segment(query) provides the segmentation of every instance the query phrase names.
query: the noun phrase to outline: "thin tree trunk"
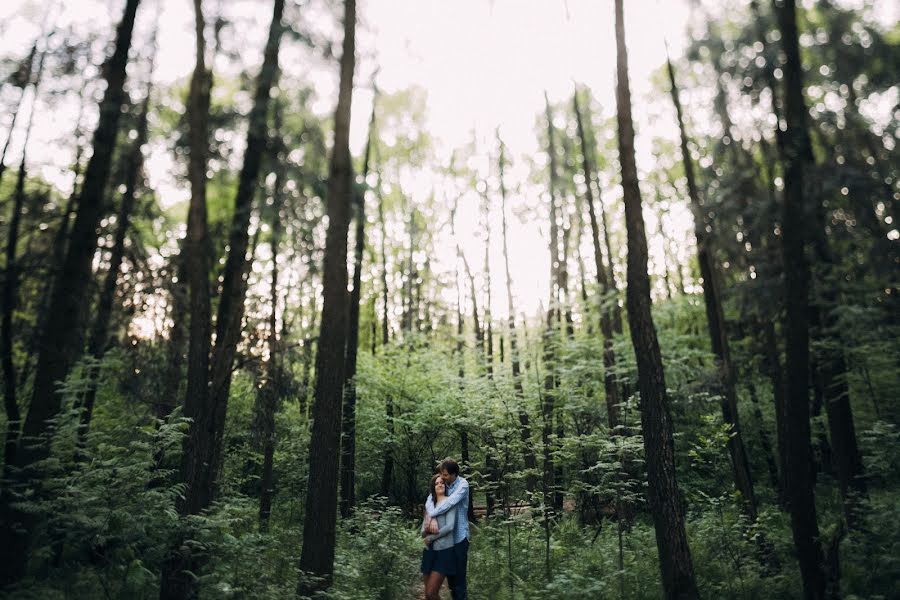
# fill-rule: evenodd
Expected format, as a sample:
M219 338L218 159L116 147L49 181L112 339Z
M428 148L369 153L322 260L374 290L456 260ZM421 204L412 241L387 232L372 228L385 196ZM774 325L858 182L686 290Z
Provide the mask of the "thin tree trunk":
M490 257L491 230L490 223L490 202L486 192L483 194L484 212L485 236L484 265L484 287L485 293L484 316L484 324L486 348L485 361L486 372L489 379L493 379L493 363L494 361L493 334L491 308L492 303L491 292Z
M275 175L272 212L271 235L272 271L270 287L270 298L269 333L267 341L269 359L267 365L267 378L260 391L262 424L261 431L263 451L263 466L260 485L259 527L262 532L268 532L272 501L275 492L273 469L275 445L275 416L278 407L283 367L277 332L278 275L278 255L282 232L281 210L284 200L282 191L284 183L284 159L283 152L276 152L274 157L275 163ZM276 135L280 135L281 127L281 106L276 106L273 126ZM279 138L278 145L281 150L283 144Z
M284 0L274 0L272 16L261 69L257 77L254 103L250 113L243 166L239 178L228 242L229 251L224 267L216 321L215 342L210 363L210 382L209 397L210 425L212 434L209 461L202 466L200 485L208 489L210 501L215 494L215 482L221 467L225 420L235 353L240 339L247 284L249 228L253 199L258 188L261 162L269 140L268 129L268 118L271 90L278 77L278 56L283 28L281 21L284 8Z
M617 49L617 78L616 95L619 153L628 236L627 307L630 331L636 357L641 404L641 417L648 477L650 506L654 521L664 594L668 598L695 598L699 596L685 530L682 502L675 475L673 430L660 350L651 312L650 283L647 271L648 253L634 153L634 140L623 16L623 0L615 0L615 25Z
M578 97L577 89L573 97L573 102L578 132L582 147L582 166L586 183L586 199L591 229L596 277L599 288L599 305L600 327L603 340L604 388L606 397L608 424L611 433L617 434L620 421L619 414L619 406L621 402L620 389L615 375L616 357L613 348L613 340L614 336L612 311L606 306L615 293L611 288L607 276L607 267L603 263L598 222L595 211L593 195L590 183L593 175L593 170L590 165L590 152Z
M525 398L521 370L515 319L515 310L509 261L506 206L507 196L504 179L505 159L505 146L499 136L498 132L499 155L498 159L499 177L502 205L502 235L507 294L508 310L509 352L514 389L516 396L520 438L522 445L523 460L526 470L526 490L530 493L535 491L537 487L537 479L535 474L537 470L536 459L532 444L530 420L529 415L525 407Z
M78 181L82 170L82 159L86 145L80 141L82 136L81 124L86 104L86 94L87 80L82 83L79 93L79 105L78 114L75 121L76 125L72 135L76 143L75 155L72 168L73 174L73 181L72 190L68 197L59 225L54 235L52 250L53 259L40 296L41 300L34 326L26 344L27 354L19 380L22 386L28 379L33 363L34 354L37 348L37 344L44 329L53 282L62 270L66 252L71 216L76 211L76 204L79 191Z
M546 318L546 328L543 341L544 381L544 391L541 402L542 418L543 472L543 488L545 507L545 519L549 518L550 508L562 509L556 506L555 481L556 470L552 456L552 432L557 386L557 346L559 342L559 328L561 320L561 310L559 301L560 287L560 275L559 226L556 196L558 187L556 161L555 132L549 100L545 91L545 102L548 137L548 155L550 204L549 208L550 242L550 287L551 291Z
M787 373L787 388L785 412L785 481L794 540L801 572L805 597L809 600L818 600L825 597L825 577L815 501L810 442L808 376L810 372L808 307L809 269L805 254L805 223L804 172L809 162L809 140L807 136L806 115L794 0L782 0L781 5L774 1L786 61L784 65L785 82L784 141L784 203L782 233L787 312L785 322Z
M323 268L323 309L316 364L316 382L312 433L310 443L309 471L298 594L308 596L331 587L335 548L342 395L345 381L345 352L347 332L347 238L352 198L352 167L349 146L350 114L355 56L356 0L345 0L343 52L340 63L340 79L338 104L335 116L335 132L328 187L328 227Z
M190 319L184 416L192 420L183 441L179 480L188 483L184 494L177 504L180 515L197 514L211 501L211 490L202 486L204 464L211 460L209 446L211 435L203 435L211 429L208 399L209 357L211 334L210 256L207 250L209 235L207 223L207 189L208 123L212 75L206 66L205 20L202 10L202 0L194 0L195 24L195 65L190 85L188 104L189 148L188 174L191 190L186 237L183 245L186 278L188 287ZM180 600L194 595L194 572L197 568L197 560L181 548L180 539L161 571L160 600Z
M387 235L386 221L384 212L383 199L381 187L381 177L379 169L378 174L376 192L378 200L378 207L379 221L381 225L380 253L381 257L381 280L383 312L382 313L382 347L386 348L389 342L390 333L389 312L389 293L387 273L386 243Z
M152 86L150 82L140 109L136 131L136 137L128 155L125 176L125 187L116 221L117 229L111 254L108 271L101 290L96 309L96 316L88 343L88 352L95 361L88 367L87 380L88 386L80 406L79 444L83 446L90 425L97 390L100 368L99 364L106 352L109 336L109 324L112 316L113 302L120 272L125 253L125 241L130 225L130 221L137 194L137 189L142 183L143 155L142 150L147 141L148 129L148 117ZM152 58L148 80L152 82L153 66Z
M751 521L756 521L757 514L753 483L739 420L734 368L732 363L722 301L719 276L714 254L713 237L709 224L703 216L704 212L696 182L674 69L671 60L667 57L667 69L672 100L676 110L676 116L680 133L680 145L688 192L694 219L694 228L697 245L697 255L701 274L710 342L718 364L719 384L722 390L721 408L724 422L731 429L727 444L732 464L735 486L742 497L744 509Z
M356 401L357 403L356 379L361 291L361 276L365 243L365 190L361 189L356 192L356 219L353 288L350 295L349 320L346 354L346 378L342 414L341 457L340 507L341 517L348 518L355 504ZM369 164L374 135L376 96L373 100L373 104L369 127L369 131L362 169L362 180L365 181L369 171Z
M46 49L39 54L37 72L33 87L33 99L25 134L21 159L13 196L13 206L7 233L6 260L2 298L2 317L0 317L0 360L2 364L4 384L4 403L7 419L4 462L4 480L11 474L7 470L15 461L21 419L16 392L17 379L13 351L13 320L18 294L19 269L16 263L19 231L26 196L25 191L25 184L27 177L27 152L35 114L46 53Z
M97 243L96 229L105 206L104 193L110 170L123 102L127 60L139 0L127 0L122 20L117 29L115 49L105 69L107 85L100 106L100 117L93 141L93 154L88 166L63 271L54 285L48 310L47 326L41 337L38 362L30 408L22 429L22 437L28 444L21 444L16 453L17 483L24 483L33 475L29 467L49 454L49 439L41 436L48 431L49 423L59 412L62 398L56 385L64 380L81 350L82 310L91 273L91 263ZM23 576L28 557L28 545L33 517L11 508L9 494L2 494L3 531L0 537L0 561L5 566L2 583L15 581Z

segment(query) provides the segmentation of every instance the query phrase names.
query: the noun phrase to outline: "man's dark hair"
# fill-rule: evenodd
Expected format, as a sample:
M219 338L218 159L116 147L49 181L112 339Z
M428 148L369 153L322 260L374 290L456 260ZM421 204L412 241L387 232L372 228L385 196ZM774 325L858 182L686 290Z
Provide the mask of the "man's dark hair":
M459 464L454 459L450 458L446 458L441 462L440 467L440 471L446 470L448 474L453 475L458 475L460 471Z

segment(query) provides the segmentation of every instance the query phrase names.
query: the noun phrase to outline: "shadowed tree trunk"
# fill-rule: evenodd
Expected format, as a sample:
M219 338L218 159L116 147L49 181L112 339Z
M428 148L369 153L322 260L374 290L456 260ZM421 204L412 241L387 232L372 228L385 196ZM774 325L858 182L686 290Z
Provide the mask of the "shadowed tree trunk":
M381 229L380 249L381 265L382 317L382 328L381 333L382 341L382 345L385 349L389 342L390 331L389 314L389 290L388 285L386 249L387 230L383 204L384 202L381 187L381 175L379 170L377 179L376 194L378 201L378 212Z
M355 50L356 0L345 0L343 53L340 62L340 83L328 188L328 224L323 269L323 308L316 364L315 403L313 407L313 424L310 445L308 480L298 594L310 595L330 587L334 564L341 422L341 405L344 385L347 326L347 238L352 198L352 167L349 146L349 134Z
M67 199L65 207L54 237L52 253L53 257L48 276L41 293L41 301L36 320L27 344L27 354L20 378L20 385L27 381L30 369L33 365L33 357L47 318L47 310L53 283L62 270L66 252L71 216L75 212L79 189L79 180L82 169L82 159L86 144L81 142L82 134L81 124L86 106L86 94L87 80L84 80L79 91L79 107L72 138L76 141L75 155L72 168L73 176L72 190Z
M283 142L279 139L276 146L280 151L275 153L275 176L273 198L271 233L272 272L270 286L270 302L271 308L269 319L267 376L258 396L261 405L259 412L261 418L260 429L263 453L263 465L260 483L259 526L262 532L268 532L272 501L275 492L273 469L275 445L275 415L277 411L282 387L283 359L280 350L277 329L278 278L279 277L278 258L282 232L282 218L281 211L284 201L283 189L284 183L284 161ZM276 106L273 122L275 135L280 135L282 123L280 106Z
M552 432L557 384L557 349L561 316L559 300L560 286L560 263L558 217L558 212L556 199L557 185L555 134L549 100L545 91L545 101L548 137L549 198L550 262L550 288L551 292L546 317L546 326L543 343L544 381L541 402L542 422L543 470L543 488L545 507L560 510L556 505L557 496L554 492L556 471L552 455Z
M21 421L16 391L17 379L13 351L13 319L17 301L18 291L19 269L16 263L19 232L26 196L25 191L25 183L27 176L27 152L35 114L46 53L46 49L39 54L37 71L33 85L33 99L24 138L21 160L13 193L13 207L7 231L6 259L2 297L2 317L0 317L0 360L2 364L4 384L4 403L7 420L4 462L4 479L10 475L7 467L14 465ZM28 73L30 80L30 63Z
M499 154L498 158L499 180L502 204L502 235L508 306L509 351L514 390L518 402L517 410L524 465L527 471L525 483L527 492L534 492L537 487L536 474L537 470L535 453L532 445L530 419L524 404L525 400L515 320L515 309L512 291L512 281L509 263L506 205L507 193L504 181L505 157L505 146L500 138L498 133ZM458 335L463 335L459 330Z
M785 438L786 443L784 479L791 518L792 531L801 573L805 598L817 600L825 597L825 579L816 508L810 442L808 378L810 371L808 311L809 267L805 254L805 217L804 178L810 155L806 124L806 114L794 0L774 1L786 61L784 67L784 154L784 199L782 229L783 256L787 313L785 321L787 380L785 403Z
M642 424L649 488L649 498L655 529L664 594L668 598L698 598L690 550L685 531L682 501L675 474L673 430L660 350L651 312L650 282L647 270L648 253L634 153L634 139L623 13L623 0L615 0L615 23L617 54L617 76L616 97L619 153L628 237L627 308L630 332L637 362Z
M724 423L731 428L727 444L732 464L735 487L741 495L745 512L752 521L756 520L757 514L753 483L739 420L734 370L726 330L719 277L714 254L712 230L703 215L703 208L697 187L674 69L671 60L667 57L667 67L671 96L675 109L680 135L680 146L690 202L694 220L694 229L697 245L697 256L701 274L708 329L712 351L716 357L722 394L721 407Z
M109 174L125 92L126 67L139 0L127 0L122 19L117 28L115 49L105 68L107 86L100 104L100 115L93 139L93 153L87 169L63 270L53 286L46 329L42 334L31 402L22 430L21 440L14 459L17 467L16 483L24 483L32 474L29 465L49 455L49 439L41 436L47 432L49 423L59 412L62 398L57 388L58 382L65 380L71 366L81 352L82 310L91 276L91 264L97 243L96 230L105 207L104 194ZM2 578L4 583L18 580L24 573L28 557L27 545L33 518L9 507L10 497L5 492L2 499L3 529L0 535L0 561L4 566Z
M591 229L597 283L599 288L599 306L600 326L603 342L604 388L606 397L609 432L618 433L619 420L620 389L615 377L616 359L613 347L613 337L614 337L612 312L607 304L614 295L614 291L610 287L607 275L607 267L603 263L598 222L594 205L593 195L590 183L593 171L590 165L590 152L585 133L584 124L576 89L573 99L577 128L582 148L582 164L586 185L586 198Z
M88 343L88 352L95 361L87 368L88 387L82 400L79 431L79 443L83 445L91 422L100 371L100 362L106 353L109 336L109 324L111 319L114 299L119 276L125 253L125 241L130 225L131 216L136 199L138 187L142 185L143 154L142 150L147 141L149 108L152 90L152 83L148 83L146 94L140 109L134 142L129 152L125 169L125 187L116 221L117 228L109 263L109 268L101 289L96 308L96 316ZM152 81L154 57L151 59L148 81ZM155 46L152 51L155 55Z
M211 304L209 280L210 258L207 248L209 237L207 218L206 176L208 147L208 124L212 75L206 66L205 20L202 10L202 0L194 0L195 24L195 64L190 85L188 102L189 148L188 176L191 189L186 237L183 246L190 318L184 416L192 420L187 434L183 439L179 480L188 483L184 495L177 504L180 515L196 514L210 503L211 490L201 486L204 464L210 460L209 445L212 435L208 403L209 359L211 324ZM180 600L194 595L194 578L192 574L197 568L197 561L178 539L161 571L160 600Z
M355 247L354 258L353 287L350 297L346 358L346 379L342 412L340 510L342 517L348 517L355 505L356 402L356 379L361 291L361 277L365 244L365 188L357 190L355 199L356 211ZM368 176L371 150L375 133L375 117L377 95L373 99L372 111L369 124L369 130L362 170L362 182Z
M283 28L281 21L284 8L284 0L275 0L262 66L257 78L254 103L250 113L244 158L239 178L228 242L229 251L224 267L216 320L215 341L210 364L209 415L212 437L208 464L203 468L201 484L209 490L211 500L215 494L215 483L221 468L225 420L236 348L240 339L247 284L249 228L253 199L258 188L261 163L268 141L268 118L271 90L278 76L278 56Z

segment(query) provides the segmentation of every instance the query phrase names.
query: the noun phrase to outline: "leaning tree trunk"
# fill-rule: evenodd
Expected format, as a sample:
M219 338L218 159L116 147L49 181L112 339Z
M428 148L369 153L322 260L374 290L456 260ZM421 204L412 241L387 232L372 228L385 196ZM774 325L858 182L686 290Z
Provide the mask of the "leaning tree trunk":
M809 267L805 254L805 223L804 172L808 164L809 144L796 20L795 0L783 0L775 5L786 61L784 67L785 80L784 133L784 200L782 226L783 253L787 313L785 323L787 374L787 387L785 413L785 436L786 445L784 478L791 517L792 530L806 598L816 600L825 596L825 577L815 501L810 442L808 379L810 367L808 311Z
M726 329L718 272L714 254L713 235L705 218L696 182L674 69L671 61L667 56L667 69L672 100L675 108L680 135L680 144L689 198L694 219L694 228L697 245L697 255L703 286L703 290L711 347L718 363L719 377L722 393L721 407L724 423L732 429L727 444L732 464L735 487L742 496L742 505L751 521L756 521L757 513L752 478L739 420L735 382L735 376Z
M698 598L690 551L685 531L682 501L675 475L673 430L660 350L651 312L650 282L647 270L648 253L634 151L634 139L623 16L623 0L615 0L615 23L617 54L617 78L616 95L619 153L628 238L627 309L630 331L637 362L642 424L649 488L649 499L655 527L664 594L668 598Z
M215 482L221 467L225 420L235 353L240 337L247 285L248 265L247 252L249 241L249 227L253 198L258 187L260 167L268 142L268 118L271 90L277 78L278 68L278 55L283 28L281 21L284 8L284 0L275 0L262 66L257 78L254 105L250 112L244 160L239 178L228 242L229 249L222 276L222 283L216 320L215 341L210 364L209 418L212 435L209 459L200 470L201 478L197 483L206 489L211 501L215 493Z
M184 416L192 420L183 442L179 479L187 484L184 494L177 504L180 515L197 514L210 503L210 491L200 484L203 478L203 464L210 460L211 435L202 435L209 430L210 419L208 403L209 360L211 326L211 302L209 281L210 257L207 251L209 236L207 221L206 177L208 146L208 122L212 76L206 65L205 21L202 10L202 0L194 0L195 22L196 61L190 85L188 104L189 148L188 174L191 190L186 237L183 245L185 273L187 277L190 319ZM194 592L194 578L192 574L197 568L196 560L182 550L180 540L163 566L161 575L160 600L179 600L191 597Z
M54 284L48 311L47 327L41 336L38 361L30 407L22 429L22 439L29 443L20 445L16 453L16 484L25 483L33 474L29 467L49 454L50 441L46 436L51 420L59 413L62 397L57 384L66 378L70 368L81 352L82 310L91 276L91 264L97 243L96 230L105 207L104 197L125 94L126 67L139 0L127 0L122 20L117 28L115 49L105 68L107 86L100 104L100 115L93 139L93 153L87 169L63 270ZM0 538L0 561L5 567L1 582L11 582L22 578L27 563L29 534L32 530L33 517L11 507L9 494L2 494L3 529Z
M22 154L13 196L13 208L7 232L6 260L3 291L0 297L2 312L0 319L0 361L2 365L4 384L4 403L7 421L3 475L5 479L10 475L7 468L14 464L21 422L16 391L17 379L13 351L13 318L17 302L19 269L16 263L19 231L26 196L25 191L25 183L27 176L27 151L33 124L46 53L46 49L39 55L37 72L33 87L33 99L25 134Z
M530 420L529 415L525 407L525 398L518 347L515 318L515 308L512 290L512 281L509 264L509 255L507 241L507 224L506 209L507 193L504 181L505 155L505 146L499 136L498 130L499 155L498 160L499 180L501 195L503 253L505 269L508 309L509 351L514 390L516 395L520 437L522 445L523 461L527 472L525 483L527 492L534 492L537 487L536 474L537 470L535 453L532 445Z
M335 115L335 132L328 187L328 224L323 269L323 309L316 364L315 403L313 407L313 424L310 445L308 480L298 594L310 596L331 586L335 548L342 395L345 381L345 350L347 331L347 238L352 198L352 167L349 146L349 133L355 50L356 0L345 0L343 52L340 63L340 79L338 103Z
M128 155L125 176L125 187L116 221L117 228L109 264L109 268L101 290L96 309L96 316L88 344L88 352L94 360L87 370L87 389L81 403L80 427L78 431L79 443L84 444L91 421L98 383L100 369L99 364L106 352L109 335L109 327L117 283L125 253L125 242L138 189L142 181L141 173L143 166L143 147L146 143L148 131L148 116L152 87L151 82L147 87L146 95L141 106L136 131L136 137ZM148 80L152 81L153 68L152 59Z
M356 404L357 400L356 379L361 291L361 276L365 243L365 189L358 189L355 194L356 216L353 287L350 297L348 329L345 366L346 372L342 416L341 455L340 508L341 516L345 518L349 516L355 505L355 460L356 438ZM362 170L362 178L364 182L369 172L369 164L374 135L376 98L374 96L367 141Z

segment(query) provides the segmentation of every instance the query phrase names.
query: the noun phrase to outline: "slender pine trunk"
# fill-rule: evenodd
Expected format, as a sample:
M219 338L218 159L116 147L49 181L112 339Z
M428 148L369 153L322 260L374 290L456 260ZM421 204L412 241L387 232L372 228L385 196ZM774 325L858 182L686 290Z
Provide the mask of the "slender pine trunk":
M349 146L350 115L355 57L356 0L345 0L343 53L340 62L340 78L338 104L335 115L335 132L328 187L328 227L323 268L323 308L316 364L315 403L313 407L313 424L310 445L309 469L302 549L299 566L301 573L298 589L298 595L310 595L329 588L332 580L335 547L342 398L345 380L345 354L347 331L347 238L352 200L352 167Z
M651 311L650 282L647 271L648 253L634 151L634 132L631 114L631 97L629 85L623 14L623 0L615 0L615 24L617 51L617 78L616 95L619 153L628 236L627 307L629 326L637 363L642 425L649 487L649 499L655 527L663 588L666 598L695 598L699 596L695 580L691 556L685 531L682 501L675 474L673 428L659 345Z
M807 213L804 192L805 171L809 163L809 140L807 136L806 115L794 0L774 2L786 60L784 67L784 118L786 126L782 134L784 141L784 200L782 226L783 260L785 275L786 309L785 329L787 373L787 391L785 399L785 481L793 535L803 583L804 595L809 600L819 600L825 597L824 559L818 526L811 456L808 383L810 368L808 307L809 267L805 253L805 217Z
M346 355L346 377L342 413L340 504L341 517L347 518L355 506L355 460L356 438L356 380L361 292L361 277L365 244L365 188L357 190L355 200L356 216L353 286L350 296L349 315ZM362 180L365 181L369 171L369 164L374 135L376 96L373 100L373 105L369 125L369 131L362 169Z

